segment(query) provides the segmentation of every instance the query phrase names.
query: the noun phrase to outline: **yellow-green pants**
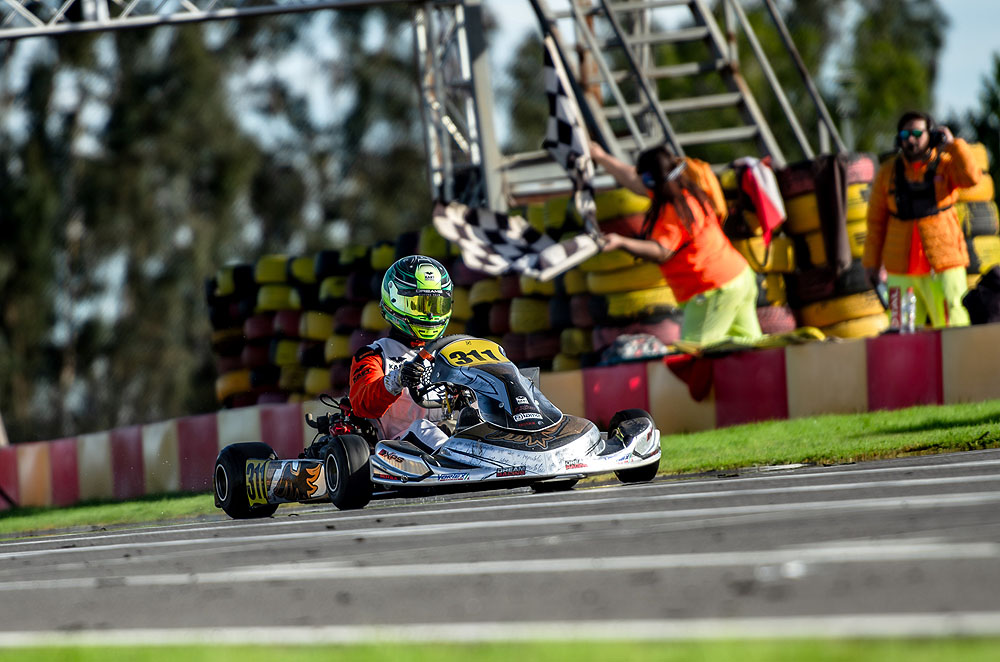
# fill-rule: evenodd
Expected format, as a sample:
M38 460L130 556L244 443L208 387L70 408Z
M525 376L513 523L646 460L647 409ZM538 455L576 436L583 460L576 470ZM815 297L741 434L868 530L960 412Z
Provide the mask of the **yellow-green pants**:
M924 326L928 316L934 329L949 326L967 326L971 323L968 312L962 303L962 299L968 288L966 272L965 267L957 267L938 273L919 275L888 274L886 283L889 288L898 287L904 295L908 287L912 287L916 296L915 324L918 329Z
M682 304L683 317L680 339L707 344L728 338L758 339L762 334L756 311L758 293L755 274L748 266L741 274L728 283L720 287L695 296Z

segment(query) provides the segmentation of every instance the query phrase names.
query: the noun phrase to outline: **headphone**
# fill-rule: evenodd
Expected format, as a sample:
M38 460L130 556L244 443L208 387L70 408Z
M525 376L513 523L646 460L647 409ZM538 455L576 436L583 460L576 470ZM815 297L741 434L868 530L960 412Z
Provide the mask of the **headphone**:
M897 124L897 128L894 140L894 147L896 151L902 150L903 142L900 133L903 125L915 119L924 119L927 126L926 130L929 134L929 140L928 149L934 148L940 143L943 136L938 129L938 124L931 114L919 111L908 111L902 115Z

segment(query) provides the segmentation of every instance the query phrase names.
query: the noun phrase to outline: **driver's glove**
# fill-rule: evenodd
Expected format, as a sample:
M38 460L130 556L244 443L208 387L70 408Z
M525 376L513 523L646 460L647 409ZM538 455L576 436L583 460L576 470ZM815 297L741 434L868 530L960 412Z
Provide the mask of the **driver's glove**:
M427 372L427 367L422 359L418 358L403 364L400 368L400 383L404 388L420 386L425 380Z
M404 388L416 386L422 383L427 372L426 365L422 359L417 358L407 362L389 372L384 379L384 384L387 390L394 395L400 394Z

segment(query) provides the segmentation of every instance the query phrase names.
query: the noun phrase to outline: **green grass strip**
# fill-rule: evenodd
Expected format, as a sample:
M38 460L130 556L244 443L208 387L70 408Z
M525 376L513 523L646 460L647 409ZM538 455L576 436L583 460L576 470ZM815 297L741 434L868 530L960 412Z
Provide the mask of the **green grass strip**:
M661 472L678 474L796 463L835 464L914 455L973 450L1000 447L1000 399L985 402L942 406L924 406L892 411L882 411L840 415L828 415L782 421L771 421L680 435L664 436L661 440L662 449Z
M660 472L668 474L723 472L746 467L800 463L837 464L884 458L1000 447L1000 399L985 402L942 406L925 406L893 411L882 411L765 422L687 434L663 436ZM0 512L0 536L61 529L98 528L140 522L152 522L202 516L215 517L222 515L215 507L210 493L147 497L128 502L95 502L62 508L18 508Z
M406 660L410 662L507 662L511 660L531 660L535 662L692 662L877 662L941 662L949 659L967 662L993 662L1000 658L1000 638L956 638L952 639L880 640L782 640L667 642L581 642L489 644L387 644L383 645L251 647L209 646L37 648L8 651L4 658L26 662L57 660L64 662L105 662L112 659L125 659L135 662L153 662L183 660L187 662L273 662L278 659L304 662L336 660L346 662L385 662L391 660Z

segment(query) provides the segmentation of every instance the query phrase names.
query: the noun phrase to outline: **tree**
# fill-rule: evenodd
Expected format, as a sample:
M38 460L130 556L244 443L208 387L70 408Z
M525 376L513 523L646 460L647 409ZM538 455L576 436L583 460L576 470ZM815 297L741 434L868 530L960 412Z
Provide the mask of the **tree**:
M1000 53L994 53L992 60L992 69L991 74L982 78L982 88L979 95L979 108L969 113L966 120L974 132L974 138L985 145L990 157L990 173L995 181L1000 181Z

